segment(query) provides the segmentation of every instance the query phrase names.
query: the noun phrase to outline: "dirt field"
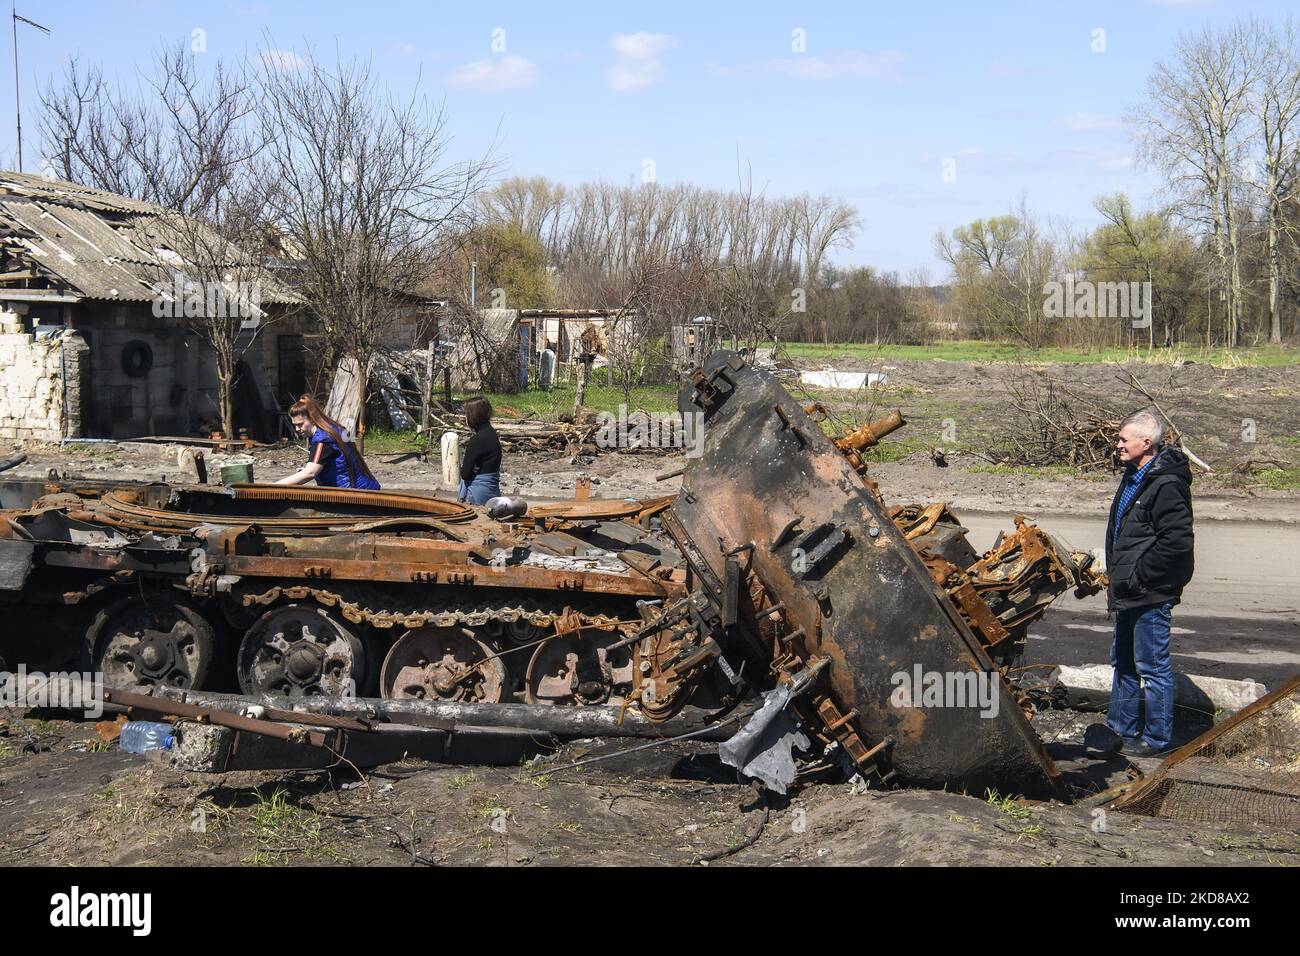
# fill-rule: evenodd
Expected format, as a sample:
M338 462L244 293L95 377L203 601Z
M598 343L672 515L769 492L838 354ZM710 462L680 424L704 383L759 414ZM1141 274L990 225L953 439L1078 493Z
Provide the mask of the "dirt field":
M532 768L453 767L411 762L379 768L360 781L353 772L183 774L120 751L86 753L91 725L10 719L0 724L0 865L492 865L683 865L734 846L762 829L754 843L709 865L1188 865L1295 865L1300 853L1300 836L1279 831L1194 825L1055 804L1019 804L951 793L910 790L855 794L847 784L809 784L772 803L765 826L762 803L704 748L681 744L574 770L531 776ZM538 767L557 767L607 749L609 744L574 742ZM1076 782L1124 779L1122 761L1086 762L1091 773L1069 772ZM1065 769L1078 746L1052 744ZM1046 721L1062 723L1066 711Z
M1160 865L1294 865L1300 855L1300 835L1276 831L1191 825L1111 813L1100 822L1087 805L1020 805L977 795L916 791L854 794L846 784L806 783L765 813L753 790L737 783L705 748L685 744L535 778L527 769L442 766L411 762L380 768L360 781L350 769L307 773L183 774L118 751L87 752L91 725L0 714L0 865L162 863L172 865L384 864L397 865L686 864L759 835L750 845L709 865L863 864ZM898 407L911 422L871 470L890 502L947 500L958 510L1104 516L1116 478L998 469L975 454L997 440L1005 420L1006 385L1024 366L896 361L869 366L889 373L890 385L863 395L811 393L847 420ZM1221 473L1195 485L1197 517L1300 524L1300 497L1285 479L1300 463L1300 371L1295 368L1132 367L1187 435L1190 446ZM676 490L677 480L655 482L654 475L681 467L681 454L614 452L568 456L507 451L503 490L537 499L570 498L578 475L591 475L595 497L651 496ZM174 446L116 445L26 446L29 461L4 477L45 477L50 471L85 478L184 481ZM1126 762L1088 760L1080 745L1084 728L1098 716L1050 710L1035 718L1052 755L1080 796L1126 780ZM1119 383L1120 365L1067 365L1036 370L1131 408L1144 403ZM439 462L372 455L371 464L385 487L438 491ZM287 445L255 451L256 479L267 482L298 468L303 449ZM569 744L544 764L553 768L616 746L595 740ZM1231 470L1247 460L1271 462L1284 480L1230 477ZM934 466L928 448L941 443L946 418L957 426L947 469ZM1254 419L1256 442L1242 442L1242 418Z

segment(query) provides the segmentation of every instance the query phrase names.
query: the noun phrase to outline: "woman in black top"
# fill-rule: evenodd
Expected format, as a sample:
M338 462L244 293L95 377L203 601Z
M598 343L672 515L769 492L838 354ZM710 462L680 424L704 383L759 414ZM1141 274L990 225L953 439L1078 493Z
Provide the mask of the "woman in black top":
M492 406L486 398L472 398L464 404L464 412L468 425L474 432L465 450L460 474L459 500L482 506L490 499L500 495L500 470L502 454L498 434L491 424Z

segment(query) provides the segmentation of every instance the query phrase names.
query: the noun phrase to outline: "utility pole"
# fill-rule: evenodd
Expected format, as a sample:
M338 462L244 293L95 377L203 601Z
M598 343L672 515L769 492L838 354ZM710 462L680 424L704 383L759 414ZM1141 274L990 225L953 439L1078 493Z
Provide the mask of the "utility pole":
M50 30L42 25L19 15L16 12L16 4L12 4L11 9L13 36L15 88L16 121L17 143L17 168L20 173L23 169L22 150L21 115L21 101L19 83L18 41L17 26L20 21L38 29L49 36Z

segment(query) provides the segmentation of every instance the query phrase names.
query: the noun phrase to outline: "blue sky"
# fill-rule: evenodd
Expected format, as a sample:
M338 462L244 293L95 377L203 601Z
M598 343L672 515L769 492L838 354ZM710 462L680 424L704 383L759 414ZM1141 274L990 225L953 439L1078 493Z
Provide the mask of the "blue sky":
M495 140L507 175L543 175L562 181L639 181L647 159L661 183L686 181L717 188L735 187L742 172L751 170L755 188L771 194L828 193L854 202L865 220L852 249L836 253L836 261L899 271L927 268L934 282L945 277L933 250L933 234L980 216L1002 214L1023 194L1036 214L1080 230L1097 222L1091 199L1123 188L1142 205L1160 189L1157 177L1136 167L1122 114L1141 99L1150 67L1169 54L1179 32L1248 15L1277 20L1290 14L1291 3L1238 0L1128 0L1124 2L1008 2L710 3L705 2L497 4L373 2L87 2L24 0L17 11L52 29L50 37L19 24L26 169L40 170L36 89L72 54L99 63L120 82L131 83L158 43L201 34L208 57L241 58L269 49L371 58L377 75L397 93L407 95L418 78L427 94L446 101L457 154L478 155ZM5 66L0 158L9 169L16 162L11 59Z

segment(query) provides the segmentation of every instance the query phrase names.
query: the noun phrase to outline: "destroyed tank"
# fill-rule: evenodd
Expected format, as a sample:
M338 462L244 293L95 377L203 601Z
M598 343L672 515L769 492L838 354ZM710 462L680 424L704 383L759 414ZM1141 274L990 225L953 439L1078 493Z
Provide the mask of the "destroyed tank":
M238 690L260 698L368 697L462 704L609 707L663 722L688 709L708 720L746 717L751 753L766 752L775 713L795 729L785 736L827 766L872 785L996 786L1032 795L1064 795L1058 775L1025 717L1026 702L1006 677L1024 647L1027 627L1066 589L1092 594L1102 583L1088 562L1024 520L984 556L971 548L958 521L943 504L888 506L867 476L862 452L904 423L900 412L833 440L820 428L821 409L796 402L774 377L722 352L694 373L679 402L701 424L702 454L687 461L680 494L641 501L580 500L532 506L525 515L493 520L483 509L428 495L253 485L225 487L0 481L0 657L10 664L75 658L111 685ZM983 714L970 707L929 707L916 689L901 686L914 675L986 687Z

